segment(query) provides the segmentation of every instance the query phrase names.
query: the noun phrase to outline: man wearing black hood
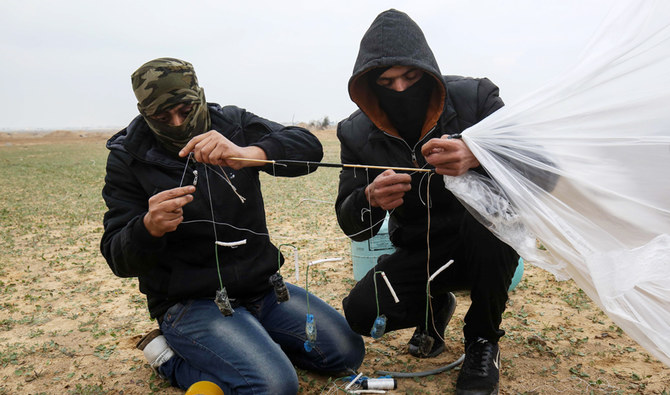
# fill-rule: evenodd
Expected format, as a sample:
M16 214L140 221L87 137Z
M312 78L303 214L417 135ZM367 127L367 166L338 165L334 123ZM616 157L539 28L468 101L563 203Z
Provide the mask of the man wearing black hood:
M432 177L426 174L375 170L364 171L346 168L340 174L336 211L340 228L355 241L367 240L378 232L386 215L390 214L389 233L396 250L394 254L381 256L374 269L358 282L343 302L346 318L352 328L360 334L370 334L378 314L386 318L386 331L417 327L408 345L409 353L418 357L434 357L444 350L444 331L457 303L451 291L470 290L471 305L464 319L465 361L457 381L457 394L497 394L500 355L497 341L505 334L500 328L508 290L518 262L518 255L473 218L464 207L444 186L443 177ZM396 10L388 10L378 16L364 35L348 87L350 96L360 109L338 124L338 137L341 143L341 159L343 163L398 167L434 168L437 174L458 176L471 169L486 174L458 134L504 106L496 86L488 80L453 76L443 76L421 30L411 18ZM400 300L396 303L387 288L375 286L375 276L383 270ZM429 277L452 258L455 262L430 282L430 299L426 291Z

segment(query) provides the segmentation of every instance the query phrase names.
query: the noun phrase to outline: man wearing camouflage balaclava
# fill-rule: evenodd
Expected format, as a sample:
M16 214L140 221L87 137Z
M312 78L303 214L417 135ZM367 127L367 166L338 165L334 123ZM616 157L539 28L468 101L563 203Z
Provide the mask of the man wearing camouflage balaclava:
M204 91L199 85L192 63L172 58L160 58L145 63L131 75L132 87L138 102L137 107L157 139L165 149L176 154L194 136L208 131L211 127L211 123L206 101ZM181 125L172 125L156 120L155 116L163 113L180 104L193 105L192 109Z
M140 292L146 295L148 312L157 325L135 345L158 376L185 390L202 379L213 383L226 393L296 394L299 390L299 380L294 366L333 375L358 369L364 359L365 345L361 336L353 332L342 315L325 301L311 295L308 301L306 290L284 281L279 273L284 257L269 236L261 184L261 172L268 176L297 177L314 171L317 167L274 166L274 161L317 163L323 158L323 148L318 138L303 127L282 125L236 106L206 102L191 63L171 58L161 58L147 62L131 75L140 114L107 141L108 155L102 196L108 209L104 217L100 250L113 273L122 278L137 277ZM308 344L312 352L306 350L305 318L308 311L319 319L315 326L319 338Z

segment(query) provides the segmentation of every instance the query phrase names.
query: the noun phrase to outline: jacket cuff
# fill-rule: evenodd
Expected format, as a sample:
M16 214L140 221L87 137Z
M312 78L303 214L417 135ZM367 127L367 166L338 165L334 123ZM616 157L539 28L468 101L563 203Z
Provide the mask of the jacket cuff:
M138 246L142 250L148 250L150 251L163 249L166 243L165 238L163 237L156 237L152 236L146 228L143 221L144 216L139 216L133 225L131 233L132 243Z
M262 149L266 154L268 160L275 160L284 159L284 151L281 143L271 138L266 138L262 140L251 144L251 146L256 146Z

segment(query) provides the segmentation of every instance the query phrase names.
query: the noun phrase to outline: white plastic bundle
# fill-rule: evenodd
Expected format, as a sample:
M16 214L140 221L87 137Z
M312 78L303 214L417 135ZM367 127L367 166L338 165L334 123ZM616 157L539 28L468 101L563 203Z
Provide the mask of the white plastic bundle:
M552 272L559 279L571 278L621 328L662 362L670 366L670 136L670 1L660 0L623 3L613 9L575 67L563 76L518 102L505 107L463 133L463 139L491 176L486 178L472 171L461 177L445 177L446 186L484 223L500 238L512 246L528 262Z

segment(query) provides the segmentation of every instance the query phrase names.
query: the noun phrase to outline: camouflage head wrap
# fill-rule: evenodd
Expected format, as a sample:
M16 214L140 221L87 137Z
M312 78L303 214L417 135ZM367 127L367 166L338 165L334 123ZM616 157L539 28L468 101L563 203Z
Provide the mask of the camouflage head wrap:
M136 70L131 76L132 86L138 102L137 106L152 131L160 143L170 152L177 153L193 136L209 131L211 123L203 88L199 87L193 66L188 62L172 58L159 58L146 63ZM181 103L194 105L191 112L180 126L172 126L153 120L151 116L162 113Z

